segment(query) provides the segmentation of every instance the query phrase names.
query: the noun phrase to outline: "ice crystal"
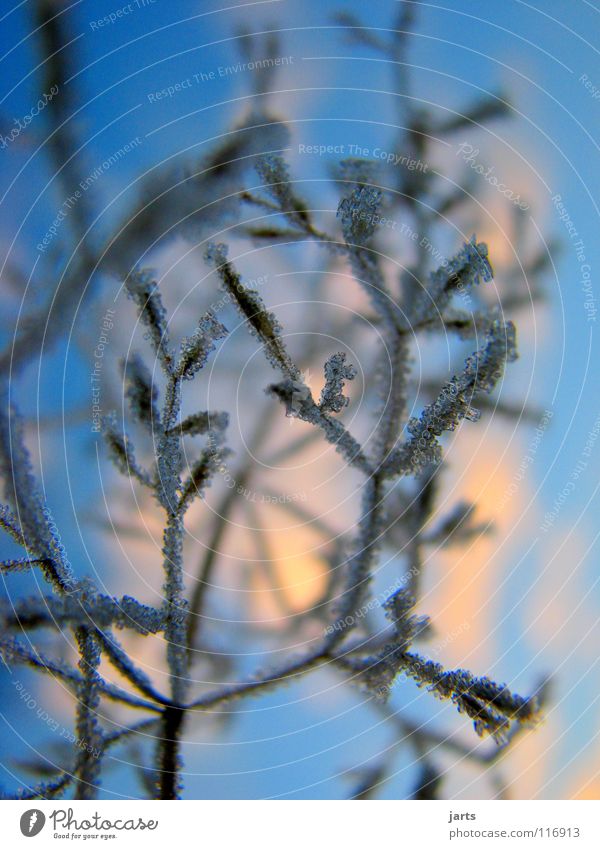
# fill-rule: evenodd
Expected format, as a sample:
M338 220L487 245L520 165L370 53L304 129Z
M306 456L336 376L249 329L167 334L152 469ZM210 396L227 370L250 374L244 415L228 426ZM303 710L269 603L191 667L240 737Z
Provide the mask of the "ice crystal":
M336 353L327 360L324 367L326 383L321 393L319 405L321 411L338 413L348 405L349 399L343 395L344 383L347 381L353 380L357 373L353 366L345 364L345 353Z
M153 279L151 271L144 269L138 271L134 271L127 277L126 284L127 292L138 308L140 319L147 329L147 336L156 355L165 367L170 367L171 361L171 355L168 348L169 341L166 314L159 291L157 282Z
M191 380L205 364L210 354L215 348L216 341L225 337L228 330L216 319L213 313L209 311L201 318L197 329L192 336L182 341L177 367L177 371L183 379Z

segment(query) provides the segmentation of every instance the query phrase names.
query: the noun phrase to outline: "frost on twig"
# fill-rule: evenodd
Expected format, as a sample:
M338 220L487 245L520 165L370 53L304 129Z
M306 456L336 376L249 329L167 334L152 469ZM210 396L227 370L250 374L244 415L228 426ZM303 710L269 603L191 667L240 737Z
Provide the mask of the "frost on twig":
M441 664L423 658L416 654L408 652L403 658L402 669L406 675L414 679L419 687L425 687L440 699L450 699L456 706L460 713L464 713L473 720L476 732L481 736L488 733L499 744L504 743L512 721L525 724L532 724L537 721L539 713L539 703L535 697L527 698L514 694L503 684L498 684L486 677L478 678L468 671L462 669L446 671Z
M21 547L26 547L26 541L21 530L19 528L18 517L14 516L7 505L0 505L0 527L16 541Z
M212 312L208 311L200 320L198 327L191 337L187 337L182 341L176 370L178 375L187 380L191 380L205 364L210 354L215 348L216 341L225 337L228 330L217 320Z
M478 735L490 734L498 744L504 743L512 722L531 724L536 722L539 712L539 703L537 697L525 698L513 693L503 684L498 684L486 677L479 678L464 669L446 671L442 665L409 651L411 644L428 625L428 618L413 615L415 600L406 590L398 590L384 604L388 618L394 623L395 636L374 655L360 656L340 656L336 663L352 673L356 683L376 698L384 701L388 699L397 677L400 673L416 682L419 687L425 687L440 699L450 699L460 711L473 720Z
M340 597L333 604L334 622L327 639L328 649L332 649L343 640L347 632L356 626L359 619L357 613L366 600L378 554L383 542L385 526L385 516L382 505L384 491L382 477L377 473L371 475L365 486L362 502L362 513L350 556L342 564L345 568L345 577L343 590Z
M112 634L100 631L96 631L95 635L103 653L114 667L127 679L131 682L137 690L155 702L162 703L166 700L156 691L149 678L142 669L133 662ZM163 628L161 615L161 628Z
M382 700L387 700L394 680L404 664L404 654L410 646L413 640L428 624L427 618L418 617L411 614L415 604L415 598L404 590L399 590L388 599L385 604L386 615L394 625L394 637L373 656L361 657L343 656L338 659L338 664L356 674L355 683Z
M356 246L365 246L370 240L376 230L379 219L379 211L382 199L382 190L369 185L362 185L355 188L349 196L342 199L339 205L337 214L341 221L344 237L347 243Z
M13 665L24 665L46 674L63 682L76 692L82 681L81 672L61 660L50 658L30 645L25 645L15 638L11 638L0 639L0 657L9 667ZM156 705L137 698L118 687L100 678L97 682L98 691L108 699L133 707L148 710L157 710Z
M7 396L3 391L0 395L0 476L4 481L5 496L12 510L7 507L2 510L2 525L38 562L46 579L58 593L71 591L75 585L75 580L66 552L58 535L50 512L44 504L34 477L29 454L25 446L22 423L14 408L9 408Z
M337 215L341 219L343 235L354 275L357 281L363 286L380 318L392 331L400 329L400 320L396 302L389 289L380 268L377 253L371 249L370 245L381 219L380 210L383 195L380 189L371 185L357 185L348 196L342 199L338 207Z
M426 407L419 418L411 418L407 427L410 439L390 456L386 469L387 474L414 474L427 465L439 463L441 459L441 448L438 438L442 433L454 430L463 419L477 422L480 413L470 405L472 401L479 393L489 393L502 377L505 364L517 359L516 332L513 323L494 320L490 326L485 346L467 359L463 371L445 384L434 402Z
M311 231L311 223L306 204L296 196L292 189L288 166L279 154L268 154L257 158L256 169L259 176L263 181L266 192L275 202L277 209L286 216L289 221L302 231Z
M52 569L52 562L44 559L34 559L25 557L23 558L19 558L0 561L0 572L4 573L29 571L32 566L38 566L44 569Z
M79 666L82 674L77 693L76 729L79 752L74 772L77 776L76 799L91 799L95 797L100 774L103 739L97 715L100 699L99 680L98 670L101 654L97 639L91 629L83 627L76 630L75 635L79 646L80 656Z
M73 781L73 776L69 773L65 773L53 780L41 782L34 786L26 789L22 788L15 794L11 796L5 795L3 797L8 799L25 800L50 799L59 798L65 791Z
M473 286L493 280L493 270L488 257L488 249L485 243L477 241L474 234L453 258L444 262L436 271L429 275L426 285L416 285L413 280L408 281L405 296L405 311L410 326L416 328L437 316L441 316L453 296L458 292L463 292Z
M157 404L157 390L152 381L152 377L149 371L138 354L134 354L124 365L124 375L127 385L126 393L133 418L143 424L152 432L153 428L160 425L160 419Z
M429 618L425 616L417 616L413 612L417 599L407 590L401 589L391 595L383 604L386 616L393 624L395 632L395 639L397 647L408 648L417 636L425 631L429 625Z
M213 264L224 289L233 299L240 313L247 322L252 333L258 337L265 347L266 354L273 367L279 369L292 380L300 380L300 373L286 351L281 335L281 327L274 315L267 310L258 292L245 286L241 278L227 257L227 247L223 244L212 244L206 250L206 260Z
M221 444L221 437L217 438L213 437L208 448L204 450L199 458L192 466L189 477L182 484L179 504L182 511L186 510L194 498L203 496L205 490L214 474L222 465L224 460L231 452Z
M326 380L326 384L322 390L319 405L320 411L338 413L348 405L349 399L343 395L344 383L347 380L353 380L357 373L355 368L351 365L345 365L345 353L336 353L329 358L325 364L324 368Z
M192 335L183 339L176 358L168 348L167 317L155 285L146 273L129 278L128 288L137 305L141 320L148 328L148 334L166 379L162 408L159 413L156 407L157 398L143 369L137 364L130 398L135 416L151 421L155 444L155 470L152 478L137 466L130 442L118 432L113 422L108 432L110 447L121 470L130 473L153 488L158 501L165 511L162 552L164 580L163 587L164 599L160 615L161 627L164 631L171 696L169 701L155 690L150 682L109 634L100 635L102 647L112 663L139 691L163 706L161 721L162 732L158 741L156 758L158 782L156 791L159 798L178 798L181 785L180 777L179 732L184 714L184 705L188 684L187 624L188 620L188 602L185 595L183 553L184 517L191 502L201 494L225 456L224 433L228 420L227 414L199 412L181 421L183 383L193 380L206 363L218 340L224 338L227 331L210 310L203 315ZM183 465L182 438L201 434L208 435L208 445L193 464L187 481L182 479ZM252 317L263 334L273 329L262 313ZM233 284L235 273L228 268L222 272L225 280ZM249 301L241 297L242 304L249 310L255 303L250 295Z
M229 417L227 413L223 412L215 412L203 411L190 415L173 428L181 435L193 436L206 434L211 431L217 431L221 432L225 431L229 423Z
M316 403L309 388L300 377L296 379L288 378L278 383L269 385L265 391L277 398L285 405L286 415L301 420L319 427L323 430L325 437L347 461L367 474L371 472L371 465L359 443L339 420L332 417L332 413L340 412L349 402L342 394L344 380L352 380L356 374L354 367L345 365L345 354L335 354L325 363L326 384L322 392L320 403Z
M144 636L150 633L158 633L164 626L163 616L160 610L143 604L131 597L125 596L119 599L94 591L83 594L79 590L67 596L39 596L23 599L10 603L6 601L0 602L0 621L6 629L17 627L29 630L46 627L71 625L76 626L93 625L99 628L116 627L122 629L129 629Z
M130 298L134 301L138 309L140 319L147 329L146 337L150 342L155 353L165 370L170 371L172 360L172 355L168 347L169 340L167 322L166 311L163 305L157 283L152 277L152 273L148 270L144 269L131 272L126 281L126 288Z
M103 419L103 434L109 453L110 458L120 473L127 477L133 477L144 485L153 488L153 483L151 477L137 462L133 445L127 434L119 430L115 414L111 414Z

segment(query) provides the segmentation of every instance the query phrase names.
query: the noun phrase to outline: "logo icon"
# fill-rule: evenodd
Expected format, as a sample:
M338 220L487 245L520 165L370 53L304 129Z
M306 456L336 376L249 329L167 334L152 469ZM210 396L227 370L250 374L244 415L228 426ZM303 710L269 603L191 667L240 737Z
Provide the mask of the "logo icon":
M40 809L32 809L27 811L21 816L20 823L20 828L23 835L27 837L33 837L39 834L45 825L45 815Z

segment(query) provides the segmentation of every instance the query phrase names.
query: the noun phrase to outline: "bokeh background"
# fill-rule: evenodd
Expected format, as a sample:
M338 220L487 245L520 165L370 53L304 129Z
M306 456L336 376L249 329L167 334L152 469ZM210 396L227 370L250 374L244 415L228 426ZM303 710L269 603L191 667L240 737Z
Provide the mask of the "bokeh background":
M542 298L518 313L520 360L508 369L501 393L504 402L535 413L519 422L496 414L461 429L449 439L440 510L466 499L477 502L477 518L495 528L464 547L432 552L420 611L431 614L437 632L430 652L449 667L467 666L528 693L544 674L554 681L544 724L519 740L500 765L507 793L516 798L598 798L600 794L598 515L600 394L596 318L599 212L600 8L586 0L414 3L417 18L406 45L410 91L398 90L396 70L366 45L351 43L335 12L361 15L375 37L389 35L399 4L278 0L219 8L214 2L140 2L110 24L92 26L124 3L54 3L57 13L71 16L75 62L69 82L81 104L72 120L85 144L80 154L87 175L134 139L133 149L96 177L83 198L100 211L89 238L101 241L121 220L142 179L168 163L185 173L186 163L204 155L255 107L253 71L234 71L244 55L240 31L280 34L277 55L292 58L279 68L267 103L291 130L284 151L300 191L333 227L339 194L328 178L339 154L303 154L303 144L390 150L407 99L449 118L486 93L502 94L511 104L508 118L464 127L450 143L434 145L430 162L478 198L449 219L435 248L449 256L473 230L489 245L499 291L524 255L547 251ZM339 456L316 441L284 461L276 451L305 432L297 421L277 420L266 444L252 439L279 410L262 395L268 376L254 342L230 314L231 340L216 357L190 405L230 410L234 478L252 451L261 471L231 515L220 556L207 630L215 658L234 652L239 676L314 638L316 624L300 618L281 643L282 626L319 600L336 540L354 527L360 481L340 474ZM155 603L160 602L160 517L153 505L108 467L99 436L90 429L90 365L106 309L117 311L107 340L101 392L104 411L121 406L117 360L143 342L131 308L110 273L91 278L67 327L10 384L27 422L28 442L72 563L114 594L128 592ZM399 799L410 793L415 753L398 742L398 731L364 695L323 671L287 687L189 723L184 750L186 794L192 798L340 798L392 748L395 760L378 796ZM66 215L48 252L36 249L66 199L50 162L48 126L42 113L0 152L0 239L3 348L28 313L44 302L72 257L77 205ZM249 248L237 264L276 310L294 351L302 353L322 337L342 345L362 371L351 392L358 430L369 426L360 400L372 367L365 301L341 263L324 271L321 248L307 245L291 249ZM220 298L216 283L202 260L204 232L192 232L155 246L143 260L157 269L176 335L190 332L192 318ZM40 42L29 1L3 4L0 119L3 138L40 97ZM12 673L1 669L0 782L7 792L28 780L27 762L59 742L60 734L26 705ZM412 720L476 745L470 725L408 683L394 689L391 703ZM448 798L486 798L497 789L492 774L440 749ZM16 679L62 728L70 728L71 697L58 685L20 671ZM200 558L228 481L223 478L191 516L188 554L192 564ZM136 755L128 750L113 754L102 792L108 799L135 796L141 792L128 767ZM523 214L459 156L461 142L478 150L477 159L525 201ZM416 378L451 362L447 341L415 351ZM151 638L130 644L135 655L160 685L160 649ZM401 560L389 554L377 578L377 592L392 585ZM2 588L7 597L39 590L29 577L10 578ZM396 231L388 244L401 265L412 250L409 237ZM307 366L314 395L321 383L320 354ZM148 95L186 80L193 83L160 101ZM198 672L206 683L223 672L217 661ZM232 223L217 233L237 248ZM530 281L523 275L511 284L527 294ZM289 495L285 506L269 503L269 495ZM566 210L578 237L574 238L559 213ZM549 425L535 435L545 410Z

